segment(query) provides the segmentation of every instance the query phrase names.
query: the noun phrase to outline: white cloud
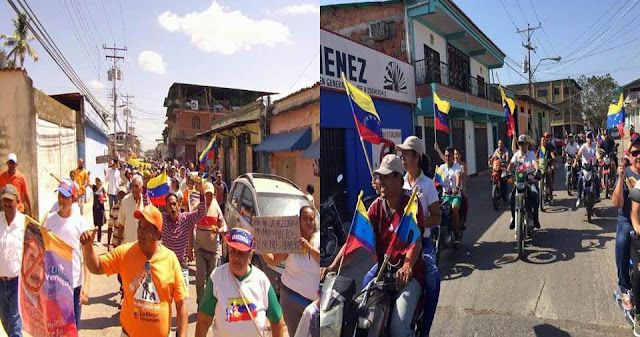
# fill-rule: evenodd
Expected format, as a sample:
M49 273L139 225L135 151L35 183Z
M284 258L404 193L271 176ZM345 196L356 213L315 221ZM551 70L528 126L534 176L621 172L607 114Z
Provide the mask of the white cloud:
M147 71L158 74L164 74L166 65L161 55L153 51L147 50L143 51L139 54L138 63L141 68Z
M300 4L298 5L292 5L283 7L276 10L272 12L271 11L267 12L270 14L283 15L297 15L314 14L319 15L320 11L319 5L311 4Z
M89 81L89 85L94 89L104 89L105 87L105 85L101 82L98 80L94 80L96 79Z
M290 33L288 27L276 21L270 20L255 20L244 15L239 10L232 11L214 1L209 8L201 12L195 12L180 16L172 12L167 11L158 16L158 23L166 30L170 32L181 32L190 37L191 43L203 51L231 55L240 51L250 51L253 46L264 45L274 48L277 44L290 43Z

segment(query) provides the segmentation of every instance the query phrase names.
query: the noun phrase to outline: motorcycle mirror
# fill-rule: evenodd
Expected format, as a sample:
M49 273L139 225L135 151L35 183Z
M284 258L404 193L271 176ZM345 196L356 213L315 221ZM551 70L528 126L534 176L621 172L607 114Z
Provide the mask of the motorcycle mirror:
M636 202L640 202L640 190L634 188L629 191L629 196L632 201Z
M341 174L340 173L337 177L337 182L340 183L343 179L343 175Z

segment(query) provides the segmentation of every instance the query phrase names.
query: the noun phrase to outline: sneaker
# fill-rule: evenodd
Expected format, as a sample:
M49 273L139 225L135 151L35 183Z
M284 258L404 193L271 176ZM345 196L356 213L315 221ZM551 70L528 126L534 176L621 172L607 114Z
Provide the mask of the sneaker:
M580 207L581 205L581 198L578 198L576 202L576 208Z
M509 229L512 230L515 228L515 219L512 217L510 221Z
M622 305L625 310L630 310L632 309L631 296L629 291L628 291L622 294L622 296L621 301L622 299Z

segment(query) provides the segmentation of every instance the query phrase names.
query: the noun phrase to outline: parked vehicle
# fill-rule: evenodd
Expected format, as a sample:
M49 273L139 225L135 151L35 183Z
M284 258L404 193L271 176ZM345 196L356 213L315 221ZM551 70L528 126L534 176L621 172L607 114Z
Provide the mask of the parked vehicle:
M346 193L346 191L337 191L326 199L320 206L320 231L322 244L320 250L321 259L320 263L321 267L325 267L332 263L335 257L343 245L346 241L346 237L345 228L348 228L350 222L343 222L340 216L340 213L336 205L336 198L340 195ZM337 179L339 184L342 180L342 175L339 175Z
M540 178L539 172L536 177L533 173L527 173L525 167L516 167L515 178L515 195L513 196L515 199L515 224L517 247L517 251L519 259L524 260L524 248L525 242L532 238L532 234L534 229L533 215L533 211L527 202L527 184L535 184L535 180Z
M298 216L301 207L306 205L313 206L300 188L288 179L276 175L257 173L246 173L235 179L230 188L225 206L225 218L229 229L239 227L249 230L253 235L254 231L251 222L253 216ZM274 267L267 264L259 254L255 254L251 263L266 273L274 287L279 287L279 279L284 269L283 264ZM316 210L316 227L320 226L320 217ZM223 245L225 261L227 261L227 250Z

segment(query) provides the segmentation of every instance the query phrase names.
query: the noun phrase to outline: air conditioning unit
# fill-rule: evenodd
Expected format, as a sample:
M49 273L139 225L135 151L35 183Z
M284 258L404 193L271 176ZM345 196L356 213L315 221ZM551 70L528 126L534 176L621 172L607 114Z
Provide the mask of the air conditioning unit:
M371 23L369 26L369 37L374 40L376 41L380 41L386 39L390 37L390 27L389 23L382 21L377 21L379 22Z
M198 110L198 100L191 100L187 102L187 106L190 107L191 110Z

